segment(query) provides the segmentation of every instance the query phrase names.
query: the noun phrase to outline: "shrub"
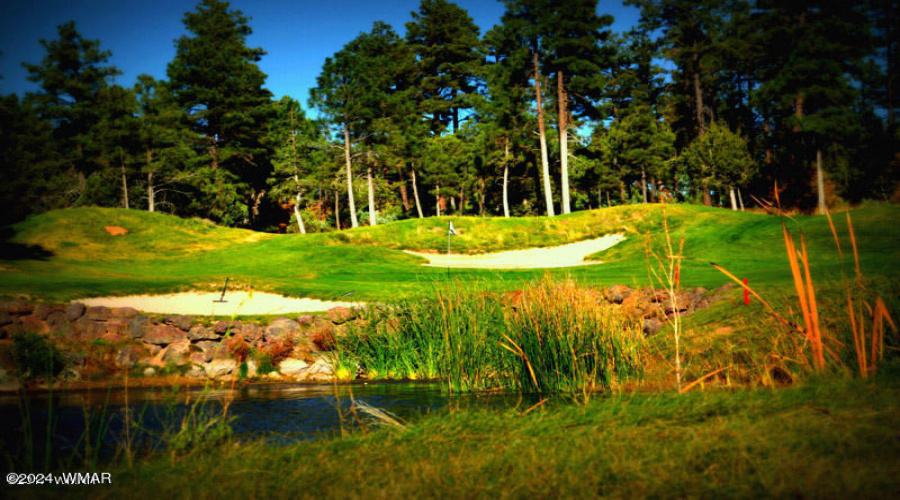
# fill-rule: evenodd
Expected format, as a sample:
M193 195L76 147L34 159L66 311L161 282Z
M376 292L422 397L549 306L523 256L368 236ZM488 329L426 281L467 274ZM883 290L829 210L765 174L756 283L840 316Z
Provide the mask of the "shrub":
M13 356L19 375L27 379L42 377L54 378L64 370L67 364L64 356L56 347L43 336L35 333L26 333L13 335Z

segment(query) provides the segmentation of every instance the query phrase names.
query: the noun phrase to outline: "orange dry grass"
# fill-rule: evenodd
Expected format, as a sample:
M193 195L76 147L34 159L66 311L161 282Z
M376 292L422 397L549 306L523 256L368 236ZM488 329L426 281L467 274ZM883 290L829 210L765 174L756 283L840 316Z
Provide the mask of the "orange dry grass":
M750 293L764 305L775 318L790 329L803 335L809 344L814 369L821 372L826 366L825 352L827 348L823 341L823 335L819 322L819 314L815 291L809 266L809 257L805 237L801 230L799 250L784 218L790 218L781 208L776 184L776 205L758 200L767 210L781 216L784 241L798 301L804 322L802 327L787 320L777 313L774 308L734 275L715 263L710 263L717 269ZM883 358L885 322L897 333L897 328L880 296L875 298L874 306L862 299L856 307L850 283L845 274L844 279L847 298L848 319L853 336L855 352L860 375L863 379L876 371L877 363ZM857 244L849 211L846 213L847 225L854 256L857 287L864 289L864 279L861 271ZM838 253L843 263L843 253L838 234L830 214L826 213ZM867 334L865 323L867 312L873 326ZM829 349L830 358L838 362L841 357ZM839 347L844 346L834 338L829 337Z

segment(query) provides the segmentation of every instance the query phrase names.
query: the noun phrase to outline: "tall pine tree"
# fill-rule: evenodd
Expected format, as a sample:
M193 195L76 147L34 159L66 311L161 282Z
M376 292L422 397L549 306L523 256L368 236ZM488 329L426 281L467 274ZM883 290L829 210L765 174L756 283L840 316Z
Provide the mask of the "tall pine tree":
M271 93L263 87L266 77L257 64L266 52L260 48L251 48L246 45L247 38L252 32L247 19L240 11L230 9L230 3L217 0L202 0L194 11L184 14L183 21L190 34L176 40L176 56L168 65L167 73L175 100L188 113L193 129L201 139L201 189L208 198L209 216L227 224L256 224L259 207L265 192L270 170L269 151L264 145L265 125L271 114Z

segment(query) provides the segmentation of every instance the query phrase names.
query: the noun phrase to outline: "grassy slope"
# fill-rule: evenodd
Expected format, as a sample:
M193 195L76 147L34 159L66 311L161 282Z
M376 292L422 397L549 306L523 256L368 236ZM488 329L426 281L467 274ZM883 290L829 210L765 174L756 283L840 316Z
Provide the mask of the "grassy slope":
M134 466L113 468L113 486L91 487L92 498L122 496L178 498L228 496L252 498L315 497L415 498L580 497L800 497L829 498L891 497L899 494L896 479L900 473L900 386L895 375L873 382L839 380L780 390L730 391L678 394L631 394L595 400L586 406L566 405L535 410L464 410L424 418L404 430L387 430L346 438L279 446L246 442L173 460L165 455Z
M550 271L556 276L568 275L588 284L607 285L618 283L645 285L647 281L646 235L652 234L654 248L661 249L662 207L633 205L578 213L553 218L539 217L511 219L466 217L399 221L378 227L315 235L272 235L219 227L200 221L138 211L86 208L49 212L14 226L13 244L36 246L54 254L46 261L24 259L0 261L0 295L13 296L27 294L48 300L69 300L80 296L173 291L194 288L218 288L228 276L240 286L331 299L353 290L358 300L380 300L427 291L447 280L447 270L418 266L422 261L396 249L440 250L446 248L446 223L452 219L460 235L452 240L453 252L492 251L569 242L623 231L629 240L594 257L608 262L604 265ZM728 281L707 263L714 260L759 285L783 287L790 281L777 217L685 205L665 207L674 239L686 238L683 285L715 287ZM896 276L900 261L900 225L900 207L873 206L852 213L864 268L869 276ZM837 280L840 274L834 244L825 218L801 216L798 220L808 238L814 276ZM453 277L511 289L521 280L543 275L544 271L509 271L453 270ZM103 230L106 225L122 226L130 231L126 236L112 237ZM837 216L838 232L846 234L843 216Z

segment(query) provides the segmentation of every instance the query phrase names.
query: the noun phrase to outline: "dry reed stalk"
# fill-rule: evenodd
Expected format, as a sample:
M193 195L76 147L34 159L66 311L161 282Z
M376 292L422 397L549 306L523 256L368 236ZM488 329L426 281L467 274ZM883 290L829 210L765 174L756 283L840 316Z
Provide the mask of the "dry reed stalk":
M731 272L716 263L710 262L712 266L724 274L744 289L748 291L751 295L762 303L769 311L772 316L777 320L789 328L801 333L804 331L798 326L783 317L766 301L754 290L750 286L745 284Z
M693 381L689 384L680 389L680 393L683 394L687 392L697 385L701 383L705 380L727 369L731 368L731 366L727 366L710 372L703 376Z
M857 280L861 282L862 276L856 240L851 218L849 211L846 214L847 221L849 234L853 251L855 262L855 268Z
M870 373L875 373L879 361L883 358L884 342L884 323L887 322L896 333L897 329L881 297L876 297L874 308L865 301L861 302L858 321L850 285L845 276L845 287L847 295L847 302L848 314L854 339L854 344L859 372L862 378L867 378ZM859 254L851 217L849 212L846 214L849 234L853 251L857 286L863 286L863 278L859 258ZM872 318L871 338L868 338L865 327L863 305Z
M829 225L831 231L834 239L839 256L843 263L843 254L838 235L832 218L829 211L825 212Z
M521 347L517 344L507 335L503 334L503 336L515 349L503 343L498 343L499 346L508 350L514 354L522 358L525 362L535 388L537 391L539 388L535 373L530 362L527 355Z
M812 280L809 268L808 255L804 236L801 232L801 246L802 250L801 259L804 268L805 282L807 289L807 294L811 329L809 332L814 359L818 369L823 369L825 365L822 338L822 334L819 325L819 318L816 298Z

